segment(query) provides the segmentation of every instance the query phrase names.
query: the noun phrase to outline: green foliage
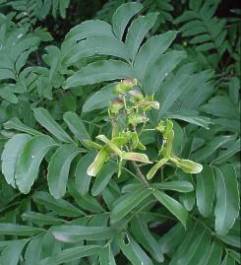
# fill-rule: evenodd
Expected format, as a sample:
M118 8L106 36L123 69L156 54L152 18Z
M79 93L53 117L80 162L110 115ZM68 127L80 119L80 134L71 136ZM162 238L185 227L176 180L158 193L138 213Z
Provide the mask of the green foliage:
M56 18L58 14L63 18L65 18L66 14L66 10L70 4L70 0L47 0L49 1L43 0L12 0L14 1L1 0L0 3L0 8L9 7L11 7L12 10L16 12L15 18L18 22L19 24L24 25L30 26L31 24L35 24L38 20L42 20L47 17L50 13L55 18Z
M63 41L53 40L50 33L42 27L40 21L44 21L51 16L64 18L68 7L76 1L15 0L11 1L0 1L0 111L0 151L1 158L0 193L0 265L99 265L168 265L213 265L240 264L240 159L240 50L239 17L218 17L217 8L223 2L214 0L160 1L107 1L92 19L87 18L69 30Z

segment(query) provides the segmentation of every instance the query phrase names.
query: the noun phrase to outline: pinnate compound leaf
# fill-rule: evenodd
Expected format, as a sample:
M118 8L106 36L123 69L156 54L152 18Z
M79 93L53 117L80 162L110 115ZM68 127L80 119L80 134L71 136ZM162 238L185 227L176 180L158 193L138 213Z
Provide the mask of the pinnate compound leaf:
M159 13L150 13L145 16L141 16L134 20L130 27L129 27L125 43L127 46L131 59L134 60L140 46L149 30L153 27L156 21L158 14Z
M131 18L137 14L142 8L143 7L142 4L134 2L130 2L132 3L127 3L120 6L115 12L112 18L112 20L113 30L116 36L120 39L122 39L123 35L128 24Z

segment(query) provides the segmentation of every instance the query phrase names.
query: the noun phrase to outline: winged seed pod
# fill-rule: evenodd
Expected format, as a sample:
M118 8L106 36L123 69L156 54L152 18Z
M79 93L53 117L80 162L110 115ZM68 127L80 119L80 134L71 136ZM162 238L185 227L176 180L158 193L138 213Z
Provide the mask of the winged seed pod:
M198 174L202 171L203 167L202 165L191 160L178 158L179 157L172 157L170 160L179 168L183 170L185 173L194 174Z
M90 176L96 176L98 173L102 168L104 164L109 156L109 152L108 152L106 147L103 147L97 154L94 160L90 165L87 170L87 174Z

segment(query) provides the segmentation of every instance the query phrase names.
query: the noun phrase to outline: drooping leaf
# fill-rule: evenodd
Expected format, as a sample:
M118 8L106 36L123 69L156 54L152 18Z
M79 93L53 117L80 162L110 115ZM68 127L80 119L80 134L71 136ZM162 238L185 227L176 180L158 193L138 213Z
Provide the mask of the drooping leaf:
M66 187L68 179L70 167L72 161L77 155L80 151L75 145L71 144L66 144L59 147L52 156L49 163L48 168L48 173L47 177L49 189L52 196L57 199L63 197L66 191Z
M211 215L213 208L214 201L215 197L215 178L214 174L213 169L207 166L205 166L203 171L197 178L196 196L197 202L197 206L199 210L200 213L205 217L207 217Z
M90 152L88 153L82 157L80 159L78 162L75 173L75 183L77 191L82 195L84 195L88 193L90 185L91 178L92 177L87 174L87 170L91 163L95 157L95 152Z
M15 180L15 173L17 161L20 153L24 146L31 138L29 135L25 134L17 134L12 138L5 144L4 149L1 156L2 166L2 172L8 184L15 188L16 187Z
M40 165L43 159L50 149L56 146L56 144L51 137L47 136L35 136L25 144L24 147L19 154L19 157L17 161L15 175L16 183L20 191L25 194L29 192L32 186L38 175Z
M232 165L226 164L220 168L216 168L216 195L215 218L215 228L216 232L220 235L225 235L232 227L235 221L238 216L240 207L240 199L236 174L235 170Z
M97 175L94 183L91 190L92 195L95 196L99 195L105 188L108 184L110 180L113 175L117 170L117 164L111 161L109 162L107 162L102 169Z
M153 194L157 200L169 210L173 215L177 217L177 218L184 226L185 228L187 222L188 214L187 210L177 201L173 198L161 191L155 190L154 189Z

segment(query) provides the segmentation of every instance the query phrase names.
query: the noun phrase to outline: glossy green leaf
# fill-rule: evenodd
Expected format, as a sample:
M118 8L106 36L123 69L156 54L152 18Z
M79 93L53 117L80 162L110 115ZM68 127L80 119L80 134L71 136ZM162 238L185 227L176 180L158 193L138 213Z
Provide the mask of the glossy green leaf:
M85 214L79 209L66 200L60 199L57 200L55 199L50 195L46 192L36 192L33 196L34 201L39 204L43 206L47 209L51 210L55 212L60 216L73 217L79 217Z
M121 61L113 60L102 60L95 62L91 63L84 67L80 70L76 72L70 77L66 80L66 84L64 88L65 89L88 85L99 83L106 81L109 81L121 79L130 78L134 75L132 70L128 64Z
M99 253L99 259L100 265L116 265L115 259L113 253L111 249L111 246L110 245L102 249Z
M137 14L142 8L143 7L142 4L134 2L130 2L132 3L127 3L120 6L115 12L112 18L112 20L113 30L116 36L120 39L122 39L123 35L128 24L131 18Z
M140 46L144 39L146 35L151 29L154 25L157 19L158 13L150 13L145 16L141 16L134 20L130 26L127 34L125 44L127 45L128 51L132 60L134 60Z
M0 223L0 235L7 235L24 236L32 236L39 233L44 232L45 230L40 228L29 226L21 225L10 223Z
M91 226L71 225L62 225L60 226L55 226L51 228L51 231L55 238L60 241L67 242L79 242L83 240L93 241L110 239L113 235L113 231L111 228L102 226Z
M83 257L87 257L97 255L99 250L100 250L100 246L96 245L87 245L85 246L80 246L68 248L63 250L59 253L53 257L48 258L41 260L40 265L59 265L65 263L69 264L70 262L78 260Z
M143 250L134 240L129 234L125 233L124 235L124 233L120 236L119 241L119 245L122 252L131 263L137 265L144 265L142 264L149 265L153 265L153 263L149 257Z
M172 51L167 53L160 56L159 59L152 64L147 71L145 76L144 87L145 92L149 94L150 95L156 92L160 89L161 84L163 81L171 71L175 69L178 64L184 59L186 55L183 51Z
M220 235L225 235L232 227L235 221L239 214L240 204L240 198L239 194L237 178L235 170L232 165L226 164L220 168L216 168L216 195L215 218L215 228L216 232Z
M69 172L72 160L75 158L80 151L75 145L70 144L66 144L59 147L52 156L49 163L48 167L48 171L47 178L48 182L49 190L51 194L54 198L58 199L64 196L66 191L66 187L69 175Z
M154 184L158 189L165 190L172 190L185 193L188 192L190 192L194 190L194 188L191 182L179 180L180 181L172 181L164 182L156 184Z
M90 152L80 158L76 167L75 174L75 181L76 189L81 195L85 195L89 190L91 179L91 175L90 177L87 173L87 170L93 160L94 160L95 156L95 152Z
M72 64L76 63L82 59L82 58L89 57L96 55L104 55L109 56L118 57L125 60L126 61L128 61L129 57L126 47L123 42L115 38L106 36L97 36L93 37L90 37L85 40L83 40L75 45L70 56L68 56L67 61L68 64Z
M28 244L25 253L24 257L25 263L25 265L31 265L35 263L37 265L41 258L42 237L38 236L37 237L33 237L29 243Z
M111 213L111 222L114 223L115 223L126 217L132 210L142 204L143 201L151 195L151 191L147 189L139 189L135 191L120 198L114 205L113 209Z
M207 166L205 166L203 171L197 178L196 194L197 206L200 213L205 217L207 217L211 215L213 208L215 196L215 178L213 169Z
M164 261L164 257L161 251L160 250L160 246L159 244L149 230L147 224L140 219L142 218L137 216L131 223L131 230L135 238L139 243L156 261L161 263L162 262Z
M113 85L112 83L105 86L98 91L92 94L85 102L82 108L83 112L89 112L93 111L97 109L100 109L108 107L110 103L116 96L114 93L114 88L116 84L114 83Z
M139 51L136 57L134 66L139 78L142 80L145 75L145 74L149 67L151 65L156 61L159 56L166 51L176 37L176 32L174 31L169 31L160 35L150 37L142 46Z
M15 173L17 161L19 157L19 155L24 146L31 138L29 135L25 134L17 134L12 138L5 144L4 149L1 156L2 166L2 172L8 184L15 188L16 187L15 180Z
M46 109L42 108L35 108L34 110L34 114L35 118L41 125L42 126L52 134L59 140L63 142L71 143L72 141L71 137L63 130L61 126L57 123Z
M41 225L53 225L60 224L65 222L65 220L52 216L48 214L44 214L36 212L30 211L29 211L22 214L22 218L24 221L28 221L34 224Z
M161 191L155 190L152 192L156 199L165 207L175 216L176 216L178 220L182 223L185 228L187 220L188 216L188 213L186 209L177 201L168 195Z
M97 175L94 183L91 190L91 194L94 196L96 196L100 194L105 188L107 186L113 175L117 170L117 164L111 161L109 163L108 161Z
M56 146L56 144L51 137L47 136L36 136L27 142L24 147L19 154L19 157L17 161L15 175L16 183L20 191L25 194L29 192L32 186L38 175L40 165L43 159L50 149Z
M22 253L23 249L27 242L27 240L14 240L4 249L1 255L1 260L0 262L3 264L13 265L17 265L19 261L21 256L21 251Z
M66 112L63 116L63 118L66 123L71 131L78 140L83 141L90 138L89 134L84 124L80 118L76 113L72 112Z

